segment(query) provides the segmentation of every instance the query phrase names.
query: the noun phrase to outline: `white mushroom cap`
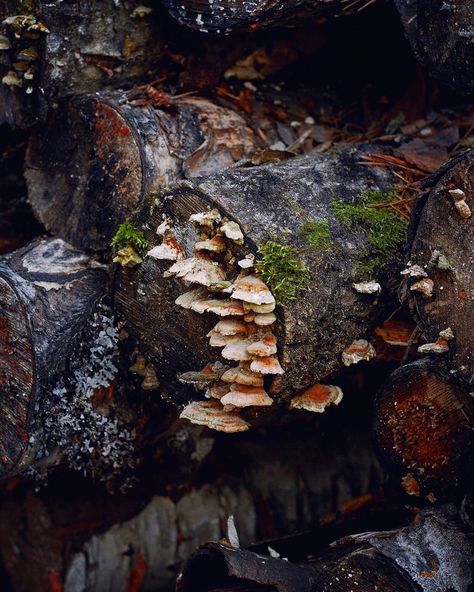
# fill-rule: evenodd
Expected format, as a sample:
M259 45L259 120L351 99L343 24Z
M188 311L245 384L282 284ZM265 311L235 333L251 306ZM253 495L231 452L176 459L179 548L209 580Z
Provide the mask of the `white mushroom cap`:
M164 236L167 231L171 229L171 225L167 218L165 218L163 222L157 227L156 234L163 236Z
M234 338L232 342L227 344L222 351L222 356L226 359L236 361L248 361L252 359L252 355L248 353L248 348L253 342L247 339Z
M326 407L332 404L338 405L342 400L343 396L343 392L340 387L329 385L316 384L314 386L293 398L290 404L290 408L298 409L302 409L313 412L321 413L325 411Z
M237 367L231 368L227 370L221 375L221 380L225 382L234 383L251 386L262 387L264 383L263 375L258 375L242 364Z
M401 275L406 275L410 277L418 278L423 277L428 277L428 275L424 269L421 266L417 265L410 265L410 266L405 269L406 270L400 271Z
M250 311L259 314L267 314L273 312L276 306L275 302L268 304L257 304L246 302L244 302L243 306L246 311Z
M428 343L423 345L419 347L417 351L422 354L443 354L449 352L449 347L448 343L445 339L441 338L432 343Z
M417 291L421 293L426 299L432 297L433 293L434 284L433 280L428 278L424 278L412 284L409 290L413 291Z
M206 426L217 431L232 433L246 431L250 428L248 423L236 413L226 413L219 401L196 401L188 404L180 414L180 418L187 419L192 423Z
M253 319L255 324L258 326L268 326L273 324L276 320L276 315L273 313L266 313L262 314L255 314Z
M208 398L220 400L224 396L230 391L230 385L226 384L218 384L209 387L206 391L205 395L207 399Z
M252 275L248 275L237 279L234 283L234 291L232 294L232 298L259 305L266 304L275 304L275 299L271 292L264 282L259 278ZM268 310L264 312L272 312Z
M223 317L228 316L242 316L245 314L242 306L240 302L230 300L208 299L193 302L191 309L201 314L204 312L211 312Z
M448 191L451 196L452 196L455 201L464 200L466 199L466 195L464 191L458 188L459 189L449 190Z
M248 269L252 267L253 267L255 258L256 257L252 254L247 254L244 259L238 261L238 265L243 269Z
M221 216L217 209L214 209L204 212L197 213L190 216L189 221L199 225L204 226L213 227L215 222L220 222Z
M239 244L243 244L244 240L244 236L239 225L233 221L229 221L220 227L220 231L224 233L227 238Z
M230 343L236 340L240 339L239 336L228 336L217 333L210 335L209 343L211 347L224 347Z
M381 292L381 286L377 281L372 280L365 282L353 283L352 286L357 293L370 294L376 294Z
M272 355L268 357L261 357L253 360L250 365L250 370L257 373L262 374L283 374L284 371L280 364L278 359Z
M241 408L253 406L270 406L273 402L266 392L263 388L243 385L239 384L232 384L228 393L220 400L223 405L232 405Z
M253 356L266 357L277 353L277 341L276 336L272 333L266 333L265 335L261 336L259 340L251 344L246 350Z
M238 335L245 336L248 332L248 328L246 323L239 319L231 319L224 319L219 321L212 330L208 333L208 337L216 333L223 335Z
M191 309L192 304L197 300L201 299L207 294L203 288L200 288L195 290L186 292L181 295L175 300L175 304L176 304L186 309Z
M151 250L147 252L147 256L160 260L166 260L177 261L183 259L185 255L184 251L177 241L174 236L170 236L165 238L161 244L152 248Z
M226 247L225 241L222 236L217 235L213 237L213 238L201 241L198 241L195 245L195 251L202 251L217 252L217 253L225 251Z
M374 357L376 354L374 347L367 341L363 339L353 341L351 345L342 352L342 360L345 366L349 366L353 364L359 363L361 361L367 361Z
M190 258L178 261L168 270L168 274L182 278L186 282L199 284L207 287L213 284L218 284L226 279L224 272L217 263L205 258L197 257Z

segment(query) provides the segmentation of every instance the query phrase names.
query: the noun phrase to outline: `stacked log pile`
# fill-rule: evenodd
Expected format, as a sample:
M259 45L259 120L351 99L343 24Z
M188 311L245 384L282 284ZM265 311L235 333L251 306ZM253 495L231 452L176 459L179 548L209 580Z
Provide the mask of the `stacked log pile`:
M0 2L0 65L1 186L7 196L0 210L0 578L5 590L85 592L171 590L210 592L380 589L465 592L472 587L473 516L471 475L474 459L473 351L474 287L473 224L474 158L472 90L473 2L305 0L140 2ZM380 82L376 71L366 91L357 73L342 91L333 50L352 26L352 42L381 18L402 48L406 89Z

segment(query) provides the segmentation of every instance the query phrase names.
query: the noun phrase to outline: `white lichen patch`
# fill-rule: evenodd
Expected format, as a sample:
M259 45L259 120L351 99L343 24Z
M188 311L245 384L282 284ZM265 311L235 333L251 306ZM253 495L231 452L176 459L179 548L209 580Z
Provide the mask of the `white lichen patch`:
M45 444L38 454L39 458L47 457L51 451L58 448L62 450L63 455L70 467L87 474L93 474L103 480L111 480L134 467L134 442L132 434L120 423L117 417L99 410L94 403L94 395L101 390L110 388L117 373L118 345L118 331L108 308L102 305L90 324L79 349L71 359L71 379L67 381L60 379L51 393L45 393L46 400L42 406L42 423L44 431L41 440Z

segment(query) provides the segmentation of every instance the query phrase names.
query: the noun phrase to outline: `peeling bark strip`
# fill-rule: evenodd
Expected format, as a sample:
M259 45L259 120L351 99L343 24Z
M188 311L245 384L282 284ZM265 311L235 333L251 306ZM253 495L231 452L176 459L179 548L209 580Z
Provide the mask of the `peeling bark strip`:
M433 294L430 298L414 288L414 283L427 278L409 277L411 304L426 340L434 345L420 350L448 359L457 376L472 385L474 379L473 328L474 318L474 259L472 255L474 235L474 217L463 215L458 203L463 202L467 208L474 210L474 152L470 151L463 159L458 161L443 174L429 194L416 223L411 248L411 264L420 266L425 274L433 283Z
M139 1L127 0L116 2L112 0L86 1L79 4L70 0L58 3L41 0L19 3L15 0L1 0L0 5L0 22L4 21L0 31L0 78L3 82L0 86L0 123L8 123L12 126L25 127L44 117L48 106L59 97L116 87L124 83L128 84L144 76L162 52L162 43L156 33L151 14L141 9Z
M326 16L335 16L342 13L345 4L344 0L239 0L163 0L171 16L181 24L203 32L227 33L233 30L244 29L253 30L282 25L291 25L311 17Z
M35 420L43 396L67 367L68 360L104 289L106 273L85 256L59 239L34 242L0 261L0 386L1 392L0 419L0 475L20 471L27 466L34 452L29 442L36 429Z
M384 301L390 294L390 278L397 275L396 264L374 272L381 277L382 295L358 293L351 284L364 278L361 266L370 259L368 238L376 238L365 228L337 216L334 211L342 204L361 204L365 190L386 191L391 187L392 177L383 169L361 165L360 160L371 148L352 147L342 149L337 156L309 156L274 165L225 172L202 181L179 185L160 195L151 215L148 204L136 219L152 244L161 241L154 231L166 221L187 257L192 257L201 235L190 217L216 207L223 220L227 217L239 225L245 237L244 245L222 239L233 254L225 257L225 266L213 268L232 282L241 269L237 262L260 249L276 249L277 269L271 252L267 253L266 274L276 280L271 288L281 299L291 293L295 298L276 308L278 319L275 330L278 346L278 356L286 373L267 384L267 392L287 397L312 386L342 365L342 352L356 340L369 334L369 329L385 311ZM196 397L195 389L176 380L177 373L201 370L205 365L218 359L215 348L209 346L207 336L220 318L212 313L198 314L174 303L186 290L181 279L162 276L172 263L149 256L136 268L121 268L117 276L115 295L118 314L126 323L127 330L136 339L143 354L159 371L159 379L166 397L180 405ZM230 304L238 308L239 301L230 298ZM292 294L296 284L303 289Z
M474 88L474 81L472 75L474 64L474 27L474 1L467 0L394 0L395 4L399 11L406 35L418 59L425 65L432 76L462 92L472 92Z
M214 172L229 167L261 146L261 142L237 112L197 97L184 97L173 101L166 110L131 105L123 94L79 97L68 101L50 116L45 129L38 131L31 141L27 157L26 174L29 190L29 199L37 216L48 230L80 248L97 250L107 248L119 224L134 213L146 197L179 178L189 178Z
M376 400L374 433L390 474L397 477L408 494L416 496L427 495L434 501L433 497L451 497L471 480L472 463L474 454L474 408L468 393L462 389L448 372L431 360L420 360L402 367L395 371L378 394Z
M347 592L353 590L383 590L387 592L467 592L472 588L473 579L472 554L474 550L474 538L462 523L453 506L446 506L436 509L424 510L413 525L394 531L353 535L331 544L332 550L323 556L308 563L296 565L287 561L213 543L207 545L195 553L187 562L177 588L179 592L236 592L240 590L274 592Z

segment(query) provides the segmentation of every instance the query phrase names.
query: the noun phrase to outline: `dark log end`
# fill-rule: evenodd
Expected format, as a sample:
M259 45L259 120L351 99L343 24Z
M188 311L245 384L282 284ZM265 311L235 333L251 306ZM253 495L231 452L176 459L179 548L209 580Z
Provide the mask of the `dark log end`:
M29 188L29 199L37 216L49 231L80 248L97 250L107 247L118 225L131 213L141 197L143 181L143 171L140 140L134 131L133 126L117 105L92 97L85 97L63 103L52 114L44 130L40 130L34 134L29 147L26 164L26 176Z
M446 372L426 359L404 366L393 373L388 382L377 395L375 411L375 435L383 457L389 466L400 479L407 493L416 496L433 494L436 498L455 495L469 479L469 464L472 460L474 441L472 431L474 416L473 407L468 395Z

